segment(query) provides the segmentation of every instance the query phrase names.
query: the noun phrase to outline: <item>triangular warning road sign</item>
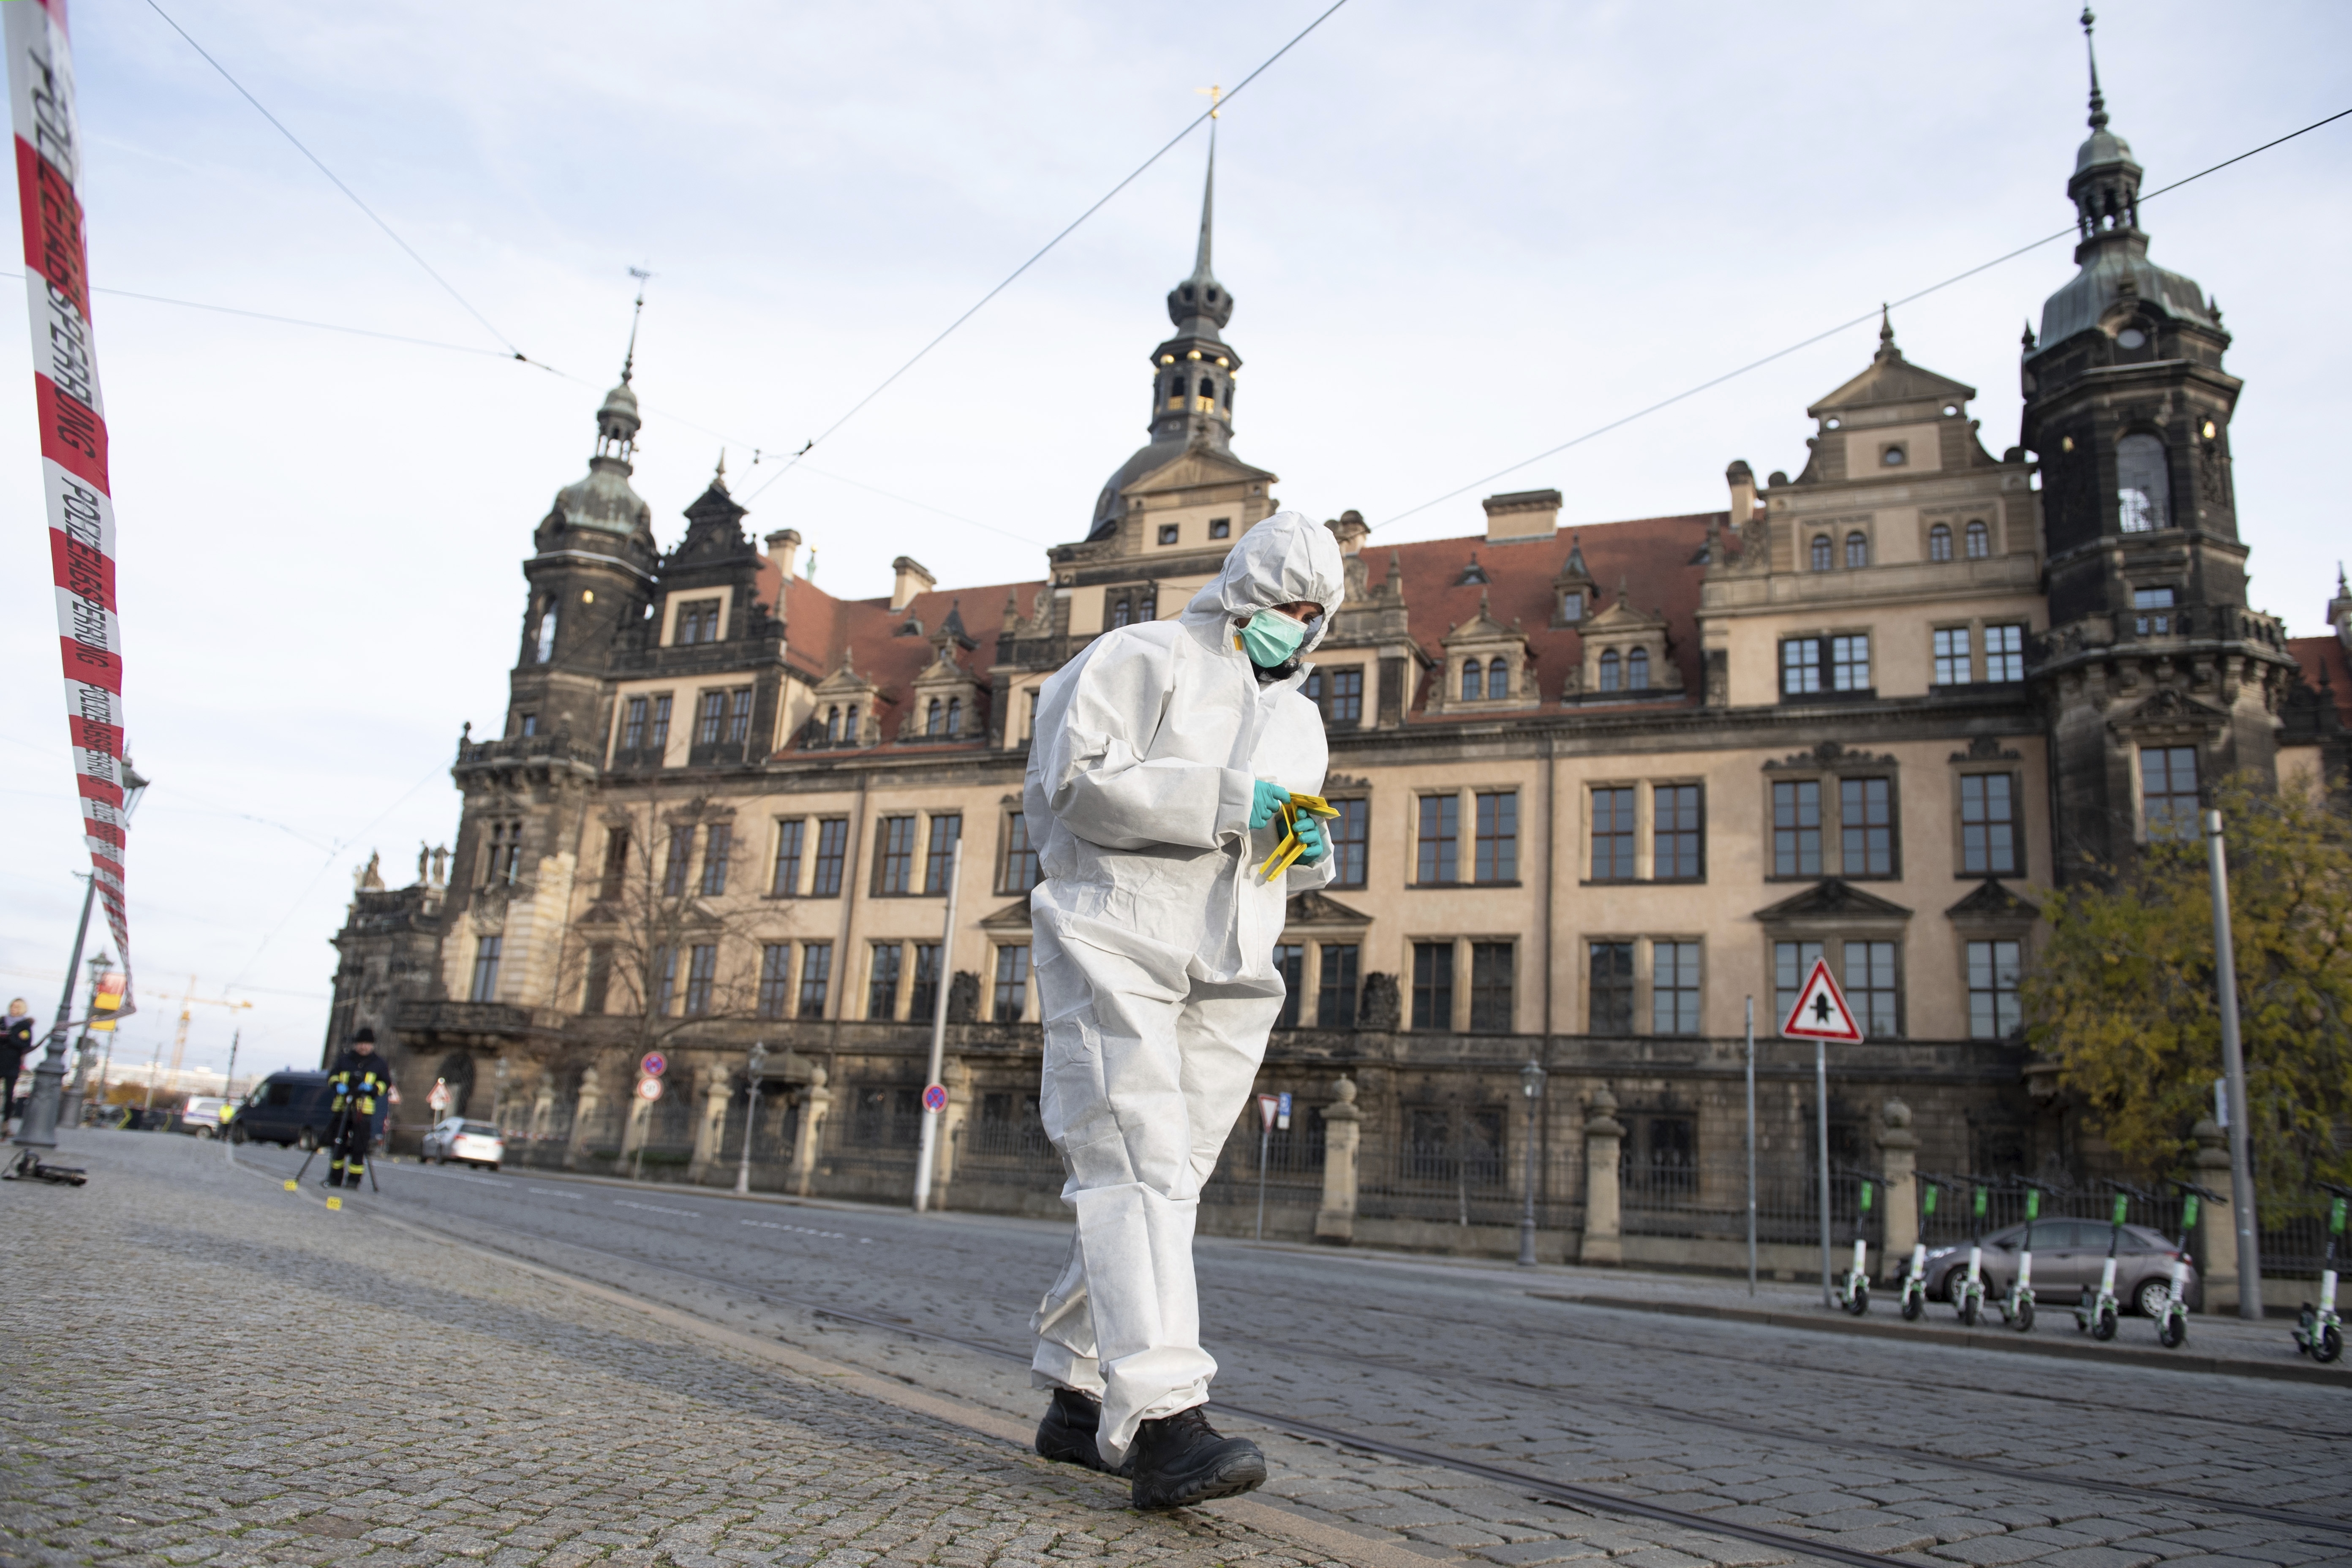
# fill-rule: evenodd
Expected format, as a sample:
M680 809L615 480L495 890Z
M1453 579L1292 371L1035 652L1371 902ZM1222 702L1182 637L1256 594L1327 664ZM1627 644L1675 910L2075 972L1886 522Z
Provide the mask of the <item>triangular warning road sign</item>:
M1863 1043L1864 1037L1824 960L1817 958L1780 1031L1784 1037L1845 1043Z

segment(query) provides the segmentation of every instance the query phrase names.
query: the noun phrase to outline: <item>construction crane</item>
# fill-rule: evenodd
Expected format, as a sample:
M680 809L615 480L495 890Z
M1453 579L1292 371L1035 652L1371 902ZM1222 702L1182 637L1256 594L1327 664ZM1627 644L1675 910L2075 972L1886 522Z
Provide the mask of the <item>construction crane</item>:
M195 994L197 977L192 973L187 990L184 996L173 1039L170 1071L175 1077L181 1068L191 1024L193 1006L199 1005L221 1006L234 1010L248 1010L254 1005L251 1002L200 997ZM157 1081L156 1062L152 1061L142 1109L152 1109ZM159 1038L156 1054L160 1057L161 1043Z

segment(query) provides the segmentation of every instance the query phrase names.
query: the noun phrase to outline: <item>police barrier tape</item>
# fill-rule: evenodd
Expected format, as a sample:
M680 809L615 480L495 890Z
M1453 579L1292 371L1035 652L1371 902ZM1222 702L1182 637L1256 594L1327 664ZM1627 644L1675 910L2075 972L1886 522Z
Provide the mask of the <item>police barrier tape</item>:
M116 605L115 531L108 469L108 437L94 352L82 205L79 195L81 155L65 0L15 0L0 7L5 28L38 421L68 723L92 873L125 976L117 1018L133 1013L124 895L125 814L121 647Z

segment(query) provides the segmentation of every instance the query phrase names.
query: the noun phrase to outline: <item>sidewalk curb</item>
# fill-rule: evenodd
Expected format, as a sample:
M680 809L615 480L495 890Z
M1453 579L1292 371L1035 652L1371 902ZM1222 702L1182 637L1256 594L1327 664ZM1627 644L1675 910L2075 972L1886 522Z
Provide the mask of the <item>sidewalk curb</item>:
M997 1412L951 1400L866 1371L829 1361L626 1292L390 1215L372 1204L343 1210L431 1243L455 1249L642 1314L654 1321L769 1362L827 1386L955 1426L1032 1453L1034 1434L1029 1427ZM1218 1518L1355 1568L1433 1568L1433 1563L1461 1560L1460 1554L1362 1526L1327 1523L1295 1511L1284 1500L1244 1497L1220 1500L1188 1510ZM278 1182L283 1178L238 1161L236 1167ZM325 1214L323 1199L300 1192L299 1196ZM1092 1478L1095 1473L1064 1466L1071 1475ZM1124 1492L1126 1483L1100 1478Z
M1963 1330L1909 1326L1888 1322L1678 1302L1643 1301L1617 1297L1527 1290L1529 1298L1622 1311L1708 1319L1827 1333L1885 1339L1905 1339L1958 1347L2020 1354L2108 1363L2210 1375L2229 1375L2352 1387L2352 1370L2294 1363L2242 1360L2053 1340L2039 1340Z

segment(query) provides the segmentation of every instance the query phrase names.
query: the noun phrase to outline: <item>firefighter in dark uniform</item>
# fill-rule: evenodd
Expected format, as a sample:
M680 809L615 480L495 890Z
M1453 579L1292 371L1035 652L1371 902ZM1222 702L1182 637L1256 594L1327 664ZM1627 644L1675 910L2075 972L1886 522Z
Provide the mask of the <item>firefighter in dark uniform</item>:
M362 1184L379 1101L388 1096L392 1082L387 1064L375 1051L373 1028L361 1027L335 1063L329 1079L332 1092L329 1142L331 1160L325 1186L357 1188Z

